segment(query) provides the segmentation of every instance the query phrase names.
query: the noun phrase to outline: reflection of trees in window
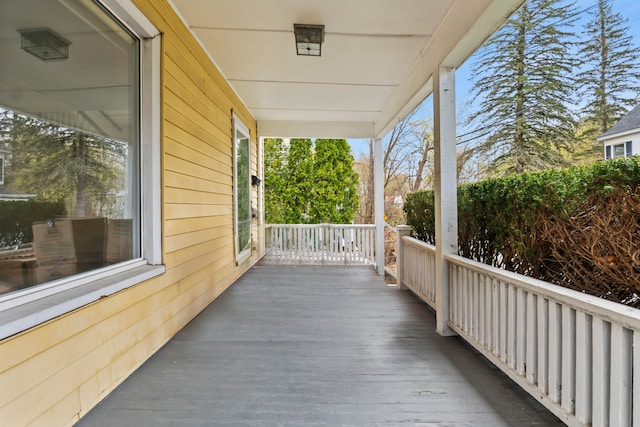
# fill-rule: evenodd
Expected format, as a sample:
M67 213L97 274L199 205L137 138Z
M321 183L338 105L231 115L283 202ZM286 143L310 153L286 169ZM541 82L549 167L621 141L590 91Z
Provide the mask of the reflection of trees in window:
M99 137L52 124L13 112L0 110L0 125L3 133L2 139L9 142L11 149L11 161L6 170L6 183L15 191L36 194L40 200L64 200L68 211L76 216L104 215L109 216L119 216L123 214L126 167L126 158L128 154L127 144L103 137Z
M249 139L245 137L239 137L237 141L236 163L237 179L237 213L238 231L237 229L238 249L239 253L249 248L250 242L251 223L250 200L249 171Z

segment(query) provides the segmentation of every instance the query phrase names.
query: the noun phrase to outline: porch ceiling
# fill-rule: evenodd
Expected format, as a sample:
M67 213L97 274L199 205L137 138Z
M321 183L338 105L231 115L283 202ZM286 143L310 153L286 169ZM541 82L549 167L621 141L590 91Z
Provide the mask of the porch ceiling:
M260 136L294 136L359 138L382 137L405 115L432 92L431 77L440 64L447 67L458 67L524 0L332 0L313 1L291 0L172 0L172 4L257 120ZM326 25L321 57L296 56L293 30L293 23Z

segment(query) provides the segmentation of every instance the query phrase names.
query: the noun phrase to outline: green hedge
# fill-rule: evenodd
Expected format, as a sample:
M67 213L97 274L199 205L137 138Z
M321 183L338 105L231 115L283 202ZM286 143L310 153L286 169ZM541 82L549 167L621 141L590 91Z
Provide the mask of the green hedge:
M66 215L65 206L63 202L47 202L32 200L25 201L0 201L0 248L13 247L32 242L33 238L32 228L32 224L38 221L42 221Z
M561 283L567 280L553 276L558 268L548 268L564 261L553 245L553 231L549 225L567 221L580 212L589 212L589 204L607 202L615 205L630 195L637 195L640 182L640 157L626 158L599 162L586 166L550 170L479 182L458 187L458 207L459 255L508 270L549 281ZM434 245L435 236L434 195L432 191L421 191L408 195L404 208L407 218L407 223L413 227L414 236ZM617 198L606 196L618 194ZM591 242L581 242L586 245Z

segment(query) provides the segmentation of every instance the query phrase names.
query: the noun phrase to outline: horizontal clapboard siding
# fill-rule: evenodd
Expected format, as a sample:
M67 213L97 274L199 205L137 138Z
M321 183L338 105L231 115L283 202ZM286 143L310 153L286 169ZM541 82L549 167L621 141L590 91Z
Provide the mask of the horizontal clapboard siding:
M258 157L255 123L233 91L170 7L166 1L134 0L138 7L162 33L162 135L163 261L166 267L165 274L89 305L0 342L0 383L11 387L0 387L0 425L71 425L87 412L241 275L251 263L236 266L233 247L232 134L232 112L239 116L252 131L251 174L257 174ZM252 190L253 204L257 207L257 191ZM254 220L253 231L257 236L258 224ZM253 262L262 254L255 251Z

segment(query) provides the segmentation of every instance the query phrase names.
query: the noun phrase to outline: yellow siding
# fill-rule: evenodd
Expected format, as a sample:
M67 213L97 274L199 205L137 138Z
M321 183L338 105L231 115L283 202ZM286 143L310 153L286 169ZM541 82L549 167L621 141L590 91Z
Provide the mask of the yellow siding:
M166 2L157 0L134 0L137 5L162 33L162 137L163 261L167 269L165 274L103 299L0 342L0 426L42 425L71 425L86 413L242 274L251 262L236 267L233 248L232 165L232 111L246 123L252 134L252 173L257 175L256 123L203 51ZM259 248L258 223L253 221L254 242ZM253 190L253 205L257 207L257 192ZM252 262L262 254L254 252Z

